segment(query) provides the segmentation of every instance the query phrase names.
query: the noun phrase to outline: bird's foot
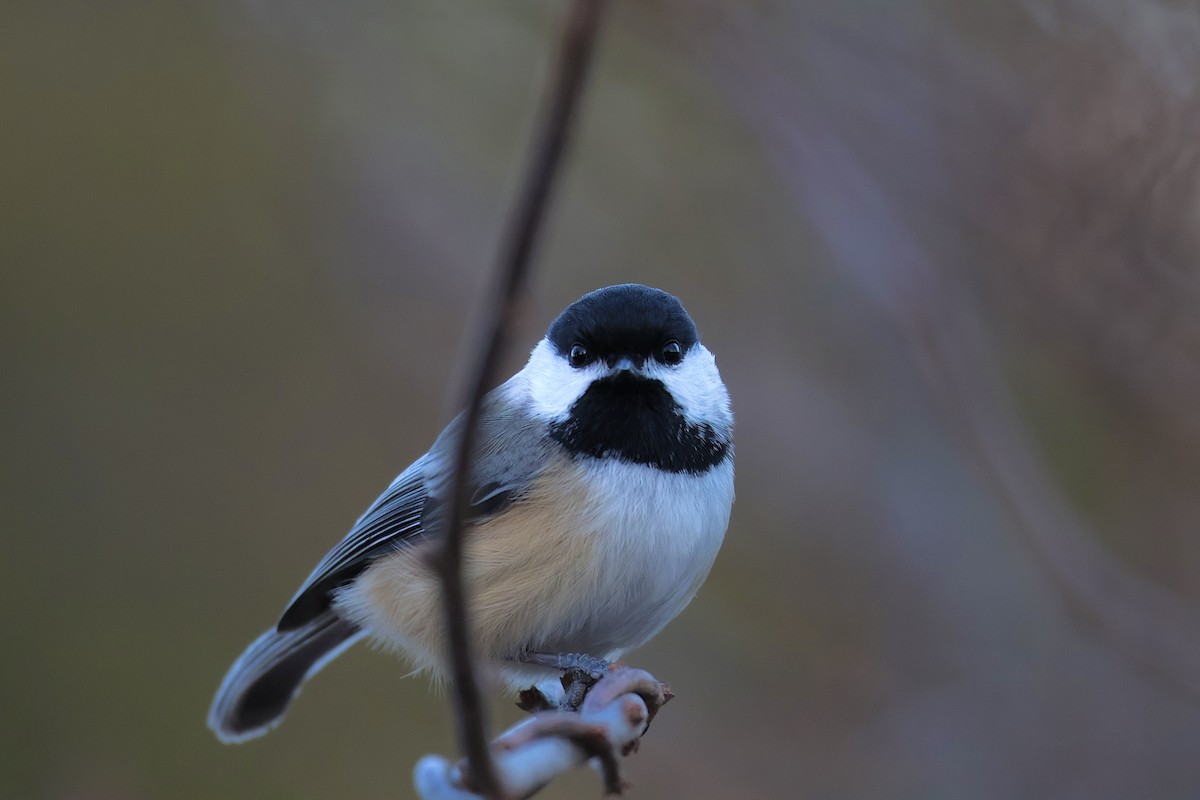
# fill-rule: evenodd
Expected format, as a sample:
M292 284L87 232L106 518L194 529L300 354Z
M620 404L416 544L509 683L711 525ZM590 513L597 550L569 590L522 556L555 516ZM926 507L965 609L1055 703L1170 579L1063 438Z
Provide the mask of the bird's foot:
M608 672L612 664L604 659L581 653L551 653L531 651L520 654L517 659L521 662L537 666L560 670L566 673L576 673L589 679L592 683L596 682Z
M582 653L552 653L528 652L521 655L519 660L525 663L561 670L563 674L561 679L565 694L559 705L560 710L578 711L589 689L609 672L613 665L606 660Z

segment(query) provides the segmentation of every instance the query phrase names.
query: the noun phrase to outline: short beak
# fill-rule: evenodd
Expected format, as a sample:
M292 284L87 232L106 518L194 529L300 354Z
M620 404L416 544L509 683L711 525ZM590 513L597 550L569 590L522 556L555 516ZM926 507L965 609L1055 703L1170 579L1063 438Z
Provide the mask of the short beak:
M642 365L640 359L636 360L630 356L626 355L621 355L609 359L609 367L614 373L625 372L632 372L640 370Z

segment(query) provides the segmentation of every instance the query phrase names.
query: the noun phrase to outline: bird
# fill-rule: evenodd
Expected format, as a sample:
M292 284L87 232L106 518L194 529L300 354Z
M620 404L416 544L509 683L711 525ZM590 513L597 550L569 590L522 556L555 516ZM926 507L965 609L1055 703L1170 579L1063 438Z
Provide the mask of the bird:
M678 298L663 290L633 283L604 287L581 296L554 319L520 371L485 396L469 473L463 569L474 649L513 689L576 669L596 679L608 665L651 639L688 605L711 569L726 534L734 499L733 418L730 397L711 352L701 343L696 325ZM277 725L304 683L344 650L364 639L400 652L419 671L445 676L448 665L439 583L429 557L440 536L463 418L459 414L425 453L402 471L305 580L274 626L252 643L229 669L212 702L207 723L220 741L233 744L262 736Z

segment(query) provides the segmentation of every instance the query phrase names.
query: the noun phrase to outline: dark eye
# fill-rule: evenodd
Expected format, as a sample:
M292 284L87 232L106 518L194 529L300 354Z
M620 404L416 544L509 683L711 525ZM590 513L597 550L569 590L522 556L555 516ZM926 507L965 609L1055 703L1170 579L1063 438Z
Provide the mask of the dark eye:
M575 343L572 347L569 354L569 362L571 366L577 368L585 366L592 361L592 357L585 346L579 343Z
M661 358L663 362L670 365L674 365L680 363L683 357L682 347L678 341L672 340L664 344L661 354Z

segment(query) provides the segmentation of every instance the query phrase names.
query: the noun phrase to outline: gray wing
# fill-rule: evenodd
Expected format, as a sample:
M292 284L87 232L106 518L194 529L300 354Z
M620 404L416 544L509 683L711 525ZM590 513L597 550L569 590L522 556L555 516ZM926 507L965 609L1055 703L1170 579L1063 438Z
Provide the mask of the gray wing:
M322 559L292 600L276 627L282 633L302 626L330 608L335 592L351 582L376 559L435 532L450 482L451 466L462 422L461 414L440 435L429 452L405 469L357 521L345 538ZM500 402L499 389L492 392L485 401L469 488L469 521L477 521L499 513L521 498L546 464L550 444L544 435L543 424L529 418L522 410Z

